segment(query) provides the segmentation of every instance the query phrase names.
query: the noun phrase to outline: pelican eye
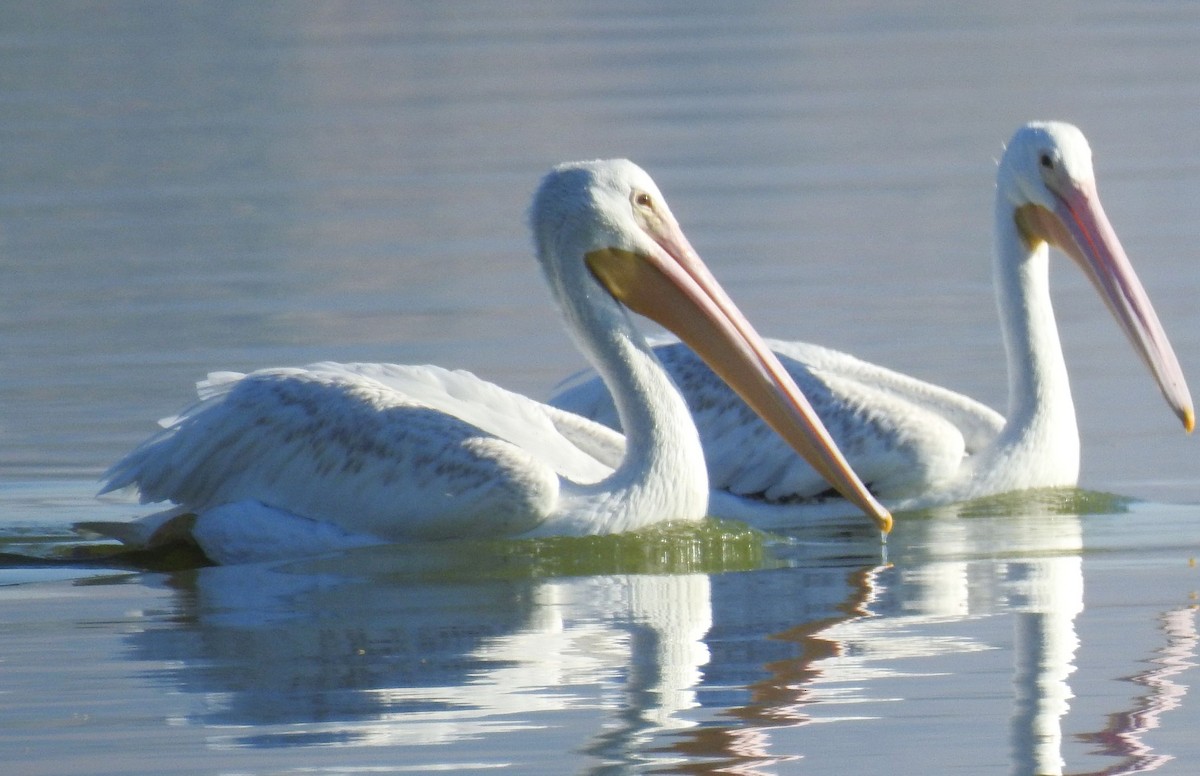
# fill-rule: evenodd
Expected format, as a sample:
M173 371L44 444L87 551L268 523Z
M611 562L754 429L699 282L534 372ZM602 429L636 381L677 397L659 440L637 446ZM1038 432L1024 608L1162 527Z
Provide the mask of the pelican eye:
M654 205L653 198L648 193L642 192L637 192L634 196L634 203L638 206L643 208L652 209Z
M1053 156L1047 152L1043 152L1039 158L1039 162L1042 167L1048 170L1053 170L1055 165Z

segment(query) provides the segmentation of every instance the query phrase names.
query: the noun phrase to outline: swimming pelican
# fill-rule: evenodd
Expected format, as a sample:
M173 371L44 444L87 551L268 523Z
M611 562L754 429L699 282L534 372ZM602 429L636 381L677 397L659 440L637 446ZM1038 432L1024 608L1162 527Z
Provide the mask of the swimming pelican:
M1182 372L1156 315L1099 202L1088 143L1077 127L1059 122L1035 122L1020 128L1009 142L998 167L995 206L994 279L1008 364L1009 402L1007 418L972 399L836 351L801 342L767 341L799 384L855 470L877 496L894 508L953 502L1021 489L1076 485L1079 471L1080 443L1066 369L1049 294L1048 245L1052 245L1074 260L1092 281L1158 383L1167 402L1190 433L1194 424L1193 406ZM702 438L713 488L744 496L753 494L779 505L783 515L801 516L828 488L808 466L776 442L733 394L722 387L684 344L662 344L654 349L688 400ZM593 380L566 389L550 403L619 428L619 422ZM738 499L712 512L737 517Z
M619 160L562 165L546 175L536 195L531 214L537 256L568 327L615 397L624 437L605 427L499 388L469 374L425 366L320 363L304 368L213 375L200 386L200 400L109 470L104 492L135 485L143 502L173 502L176 506L124 527L84 525L140 545L187 535L214 561L224 563L307 554L360 543L461 537L601 534L634 530L665 520L697 520L706 516L709 490L700 441L686 406L624 308L650 317L688 341L839 490L888 530L891 518L850 471L794 384L696 255L650 176L629 161Z

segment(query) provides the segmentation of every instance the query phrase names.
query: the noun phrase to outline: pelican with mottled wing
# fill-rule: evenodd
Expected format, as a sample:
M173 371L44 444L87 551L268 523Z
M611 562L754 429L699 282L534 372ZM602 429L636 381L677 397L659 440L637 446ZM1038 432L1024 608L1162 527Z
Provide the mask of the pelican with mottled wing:
M517 537L602 534L635 530L667 520L694 521L707 516L710 491L699 437L683 399L634 325L628 309L653 319L681 337L817 470L887 531L892 520L851 471L797 388L692 249L652 179L632 162L617 160L562 165L548 174L536 194L530 215L537 256L569 329L612 393L624 434L500 388L468 374L426 366L322 363L303 368L212 375L200 388L200 400L109 470L105 491L136 487L143 502L169 502L175 506L128 524L83 525L141 545L187 536L216 562L227 563L309 554L364 543L459 537Z
M1156 314L1099 202L1089 145L1077 127L1061 122L1034 122L1019 129L1007 145L998 167L995 205L994 280L1008 364L1009 405L1006 417L966 396L826 348L802 342L767 341L810 401L852 466L874 494L894 509L954 502L1016 490L1076 485L1081 452L1075 412L1049 291L1049 248L1053 246L1075 261L1095 286L1186 430L1194 428L1194 408L1182 371ZM764 510L747 513L742 506L753 497L775 506L775 520L798 518L830 505L813 503L829 495L828 485L802 460L776 441L738 398L722 385L685 344L669 343L654 349L688 401L702 438L712 486L731 498L713 501L714 514L753 518ZM556 406L620 428L620 421L595 381L576 382L550 401Z

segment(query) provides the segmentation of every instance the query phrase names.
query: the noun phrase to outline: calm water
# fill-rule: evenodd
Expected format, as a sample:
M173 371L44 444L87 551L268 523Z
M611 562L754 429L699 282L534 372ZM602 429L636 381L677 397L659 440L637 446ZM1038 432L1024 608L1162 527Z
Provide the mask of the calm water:
M1089 134L1105 205L1194 383L1200 381L1200 272L1200 8L1190 2L1016 2L965 10L960 3L452 3L74 3L49 1L0 5L0 549L39 552L73 543L72 520L121 518L136 508L92 500L100 472L185 402L204 372L335 359L442 363L540 397L583 363L562 332L529 254L524 215L530 191L550 164L583 157L629 156L654 174L696 247L763 333L831 344L1005 406L1005 384L988 268L994 158L1014 127L1031 118L1067 118ZM1083 493L1059 493L903 518L885 553L857 531L799 530L765 538L731 526L612 542L445 548L444 553L369 552L282 567L151 573L77 568L0 570L0 757L19 773L393 773L442 769L531 773L1191 773L1200 757L1196 610L1200 579L1200 460L1085 279L1059 259L1052 280L1083 435Z

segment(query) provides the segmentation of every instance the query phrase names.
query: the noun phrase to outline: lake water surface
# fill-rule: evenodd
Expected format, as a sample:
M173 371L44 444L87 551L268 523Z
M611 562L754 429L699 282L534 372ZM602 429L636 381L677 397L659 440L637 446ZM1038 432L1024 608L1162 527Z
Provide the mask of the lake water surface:
M531 258L524 214L536 181L555 162L627 155L653 174L699 252L764 335L820 341L954 388L1004 409L1006 385L989 268L994 161L1012 130L1033 117L1072 120L1090 137L1105 206L1194 384L1200 381L1200 8L1190 2L833 3L267 2L148 3L43 1L0 6L0 551L47 555L82 546L72 521L127 518L142 508L93 498L101 472L186 402L204 373L336 359L444 364L541 398L584 363L564 334ZM1052 278L1083 440L1083 491L1031 494L901 518L885 549L857 525L798 528L765 536L731 524L617 539L375 550L278 566L157 571L75 566L0 568L0 760L20 774L564 773L916 774L1195 773L1199 728L1200 458L1082 274L1056 256Z

